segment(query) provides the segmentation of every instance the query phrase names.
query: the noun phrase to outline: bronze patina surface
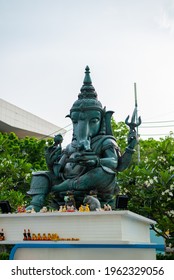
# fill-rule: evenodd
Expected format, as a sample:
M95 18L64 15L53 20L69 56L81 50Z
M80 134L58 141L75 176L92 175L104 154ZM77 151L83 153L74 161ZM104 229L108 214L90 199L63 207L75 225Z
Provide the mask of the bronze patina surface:
M68 191L73 192L76 205L82 205L84 197L92 192L97 193L97 197L102 205L109 204L114 208L115 203L116 183L116 176L117 172L122 171L129 166L134 149L137 142L136 135L136 126L140 125L141 119L136 124L134 113L130 122L126 118L126 123L130 129L128 137L128 145L124 153L121 155L119 148L112 133L111 124L111 118L114 111L107 111L102 105L92 84L88 65L85 70L85 77L78 98L73 104L68 116L71 120L73 125L73 133L71 142L63 151L61 145L63 138L59 135L55 137L55 144L46 151L46 158L48 171L42 171L33 173L30 189L28 193L32 196L31 204L27 208L27 210L33 208L38 212L43 206L47 195L51 192L55 194L55 202L58 208L63 201Z

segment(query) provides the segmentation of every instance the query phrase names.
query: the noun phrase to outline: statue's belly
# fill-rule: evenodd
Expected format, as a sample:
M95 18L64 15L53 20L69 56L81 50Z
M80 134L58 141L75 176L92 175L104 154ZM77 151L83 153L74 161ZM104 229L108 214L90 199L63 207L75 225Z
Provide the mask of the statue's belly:
M78 177L79 176L85 171L86 167L82 166L75 162L74 161L74 160L78 154L77 153L73 153L70 157L70 162L67 162L65 165L63 173L65 179Z

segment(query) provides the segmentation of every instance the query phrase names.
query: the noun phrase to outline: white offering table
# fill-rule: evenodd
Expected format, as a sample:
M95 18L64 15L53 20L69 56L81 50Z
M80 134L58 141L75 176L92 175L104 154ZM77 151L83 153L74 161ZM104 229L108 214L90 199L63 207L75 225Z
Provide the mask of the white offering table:
M88 260L97 259L107 259L111 260L118 259L156 259L156 249L159 249L160 245L150 243L150 225L156 222L129 211L125 210L124 211L74 212L58 212L36 213L2 214L0 214L0 228L4 228L5 240L0 242L0 244L14 244L10 257L12 259L66 259L70 260L75 259L84 259ZM57 233L61 239L65 237L66 241L23 241L23 235L24 229L28 230L32 233L39 234ZM73 239L80 239L74 242Z

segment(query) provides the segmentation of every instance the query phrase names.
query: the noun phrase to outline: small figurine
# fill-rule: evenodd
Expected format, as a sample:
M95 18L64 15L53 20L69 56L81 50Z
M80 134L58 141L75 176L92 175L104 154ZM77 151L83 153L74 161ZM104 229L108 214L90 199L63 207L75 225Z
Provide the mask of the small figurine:
M23 236L23 240L27 240L27 236L26 229L24 229Z
M53 233L51 236L51 240L54 241L60 240L59 239L59 237L57 233Z
M64 205L62 209L62 212L66 212L67 210L66 205Z
M3 229L1 229L0 236L0 241L6 240L5 239L5 237Z
M70 212L75 212L75 209L73 205L72 206L68 206L67 204L67 210L65 211Z
M88 204L86 204L85 208L85 212L90 212L90 209Z
M31 210L31 213L36 213L36 212L33 207Z
M104 204L104 211L112 211L112 209L110 205L108 204Z
M81 205L79 208L79 212L84 212L85 210L85 206Z
M50 241L51 239L51 233L48 233L47 240Z
M17 213L25 213L26 212L25 207L26 206L18 206L17 209Z
M47 211L47 207L44 206L40 211L42 213L46 213Z
M36 241L37 239L37 237L35 233L33 233L32 236L31 240Z
M66 196L64 196L65 205L68 206L73 206L75 210L76 206L76 203L74 197L74 195L72 191L67 191Z
M63 212L63 206L61 205L59 209L59 212Z
M42 240L46 241L47 239L47 237L45 233L43 233L42 238Z
M37 236L37 240L42 240L42 237L40 233L38 233Z
M27 240L31 240L31 234L29 229L28 228L27 239Z
M101 208L101 206L100 201L95 197L90 195L86 195L88 196L85 196L83 203L84 201L84 203L89 205L90 212L91 211L96 211L96 210Z

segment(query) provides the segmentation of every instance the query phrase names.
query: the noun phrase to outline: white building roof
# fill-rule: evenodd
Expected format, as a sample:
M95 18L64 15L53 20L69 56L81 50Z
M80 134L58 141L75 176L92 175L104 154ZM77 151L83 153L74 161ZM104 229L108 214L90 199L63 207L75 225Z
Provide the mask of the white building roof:
M8 133L13 132L20 138L22 138L26 136L40 138L52 137L56 134L60 134L64 135L66 132L66 130L55 125L45 120L14 105L9 103L6 101L0 98L0 131L2 132L6 132Z

